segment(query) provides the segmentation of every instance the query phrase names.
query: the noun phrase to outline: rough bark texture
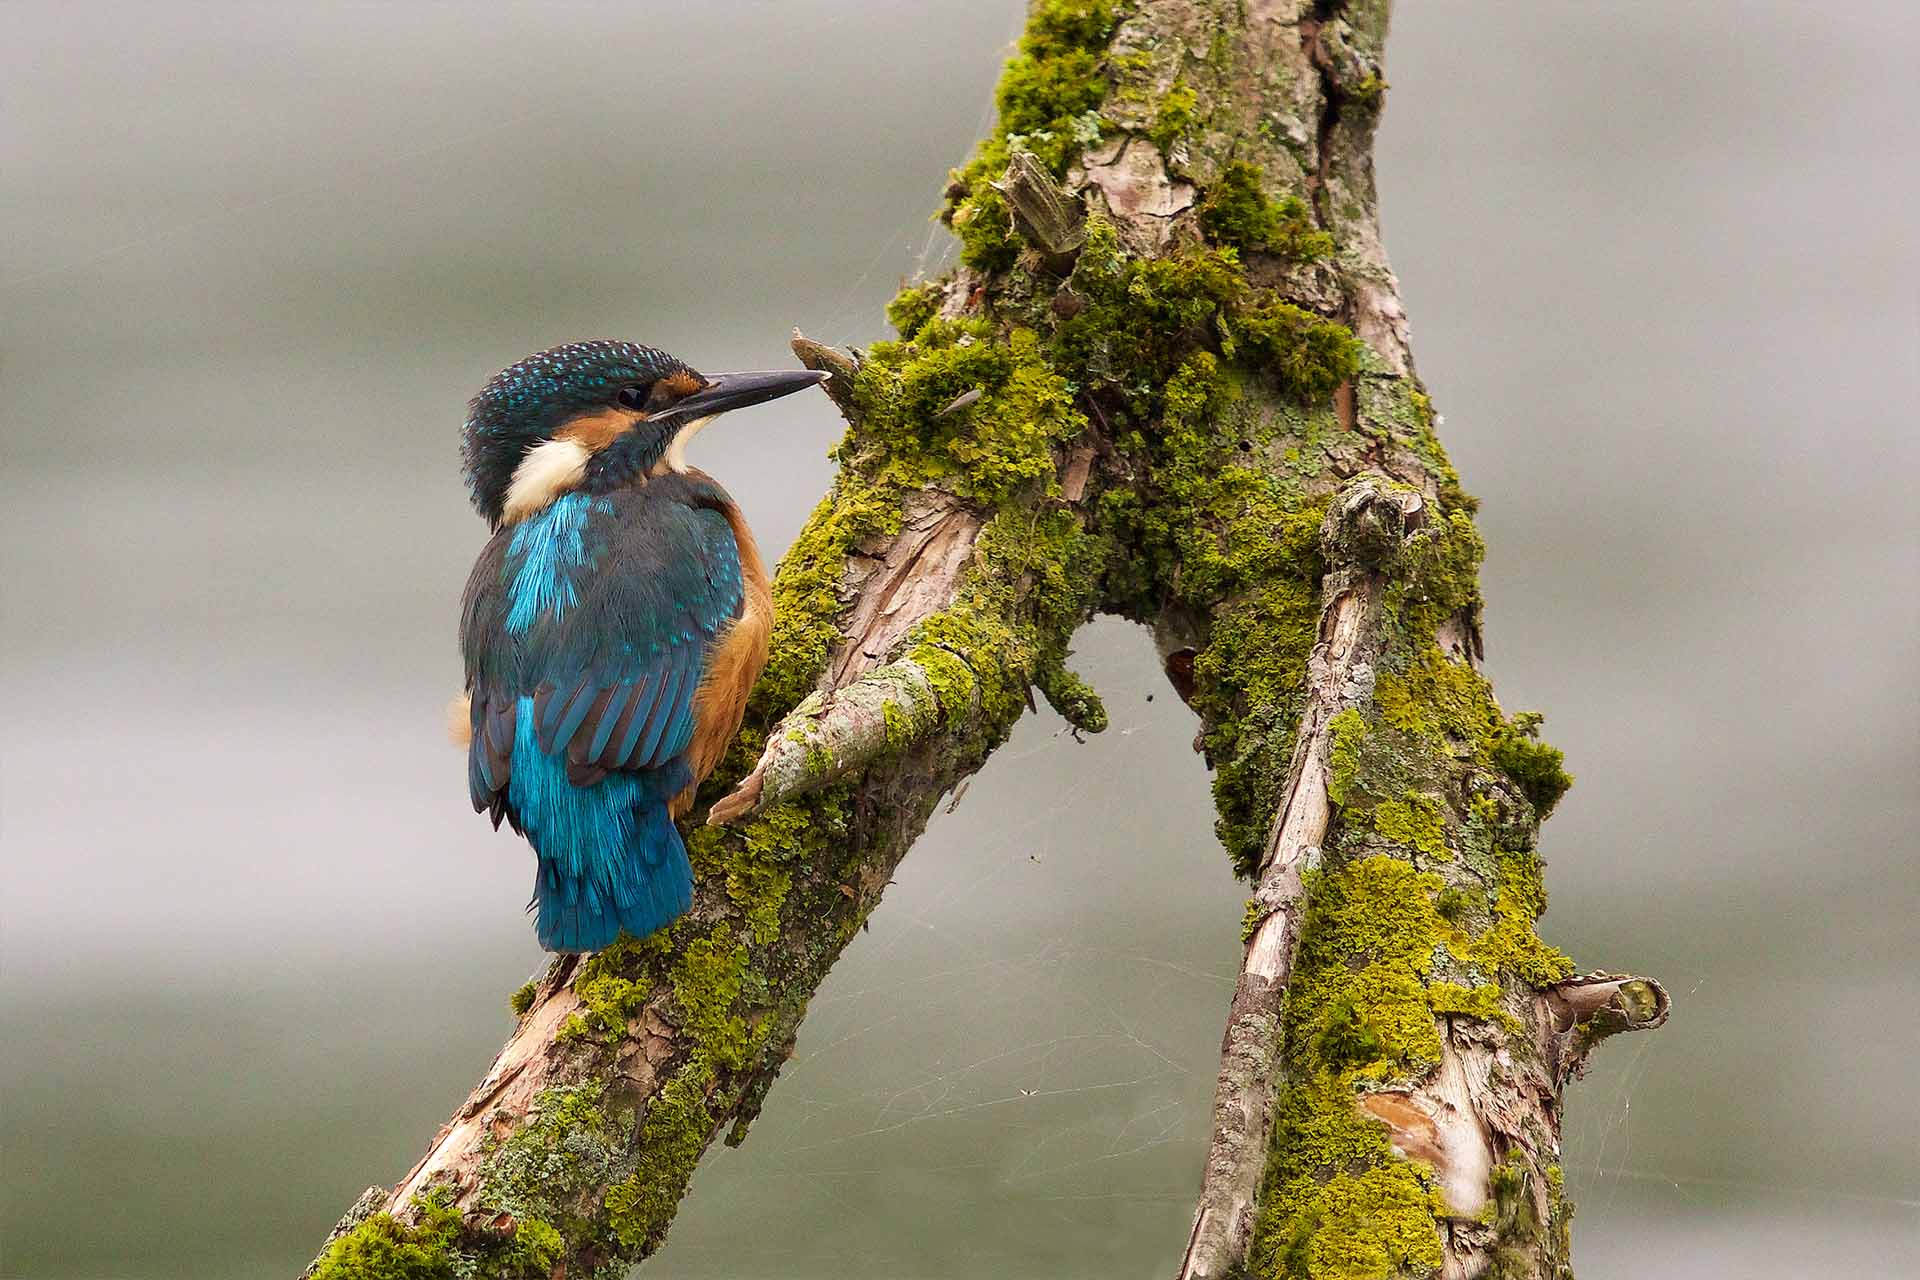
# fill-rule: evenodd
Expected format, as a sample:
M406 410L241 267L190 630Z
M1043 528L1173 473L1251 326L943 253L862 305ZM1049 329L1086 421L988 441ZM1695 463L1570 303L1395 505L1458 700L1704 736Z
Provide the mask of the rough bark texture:
M1467 498L1440 448L1377 227L1370 144L1382 99L1387 0L1040 0L999 88L1000 124L947 190L963 264L943 279L907 288L888 310L901 339L849 354L794 340L849 421L838 479L779 568L773 656L736 747L703 796L714 821L688 831L699 884L693 913L663 934L555 965L514 997L520 1025L481 1083L400 1184L363 1195L314 1265L320 1276L615 1276L659 1246L700 1153L723 1128L738 1142L791 1048L809 997L865 918L939 799L978 768L1039 691L1077 727L1104 727L1099 698L1064 665L1074 628L1103 610L1152 626L1174 685L1198 714L1227 853L1255 885L1244 924L1245 962L1224 1039L1213 1136L1182 1274L1552 1276L1566 1271L1568 1213L1557 1170L1560 1088L1600 1037L1661 1022L1667 997L1649 980L1574 972L1532 929L1544 906L1537 828L1569 781L1531 716L1505 716L1479 672L1478 543Z

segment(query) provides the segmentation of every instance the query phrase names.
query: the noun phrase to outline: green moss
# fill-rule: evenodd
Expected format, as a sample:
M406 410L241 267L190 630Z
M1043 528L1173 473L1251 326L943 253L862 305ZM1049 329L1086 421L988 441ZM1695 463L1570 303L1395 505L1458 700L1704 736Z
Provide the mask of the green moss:
M1249 942L1270 913L1258 898L1250 897L1245 904L1240 934L1242 943Z
M905 658L922 668L932 688L942 721L965 731L961 744L966 749L998 742L1026 708L1030 682L1051 688L1088 729L1098 728L1104 715L1090 689L1064 672L1065 647L1073 629L1089 614L1109 542L1087 531L1071 511L1059 507L1030 513L1014 507L988 520L975 541L972 567L952 605L922 621L908 636Z
M1200 207L1200 222L1203 232L1217 244L1253 251L1269 252L1290 260L1303 262L1327 258L1334 250L1333 237L1317 228L1304 201L1293 195L1277 201L1268 197L1263 188L1264 173L1258 166L1233 160L1206 191Z
M1542 1218L1530 1168L1522 1152L1516 1149L1490 1171L1489 1183L1491 1196L1484 1215L1495 1232L1486 1275L1492 1280L1532 1280L1542 1274L1539 1266L1549 1224Z
M1147 418L1158 410L1157 393L1186 360L1216 340L1216 323L1223 310L1238 304L1248 291L1237 254L1232 249L1194 249L1170 258L1131 259L1095 244L1095 236L1112 234L1104 218L1089 218L1089 244L1077 263L1069 285L1088 305L1056 326L1051 347L1055 366L1074 372L1083 385L1110 385L1134 400Z
M1015 55L1005 66L995 94L999 113L996 140L1018 137L1060 177L1072 157L1077 119L1099 107L1110 86L1100 66L1120 8L1113 0L1042 0L1030 7L1028 23Z
M1341 96L1344 101L1367 111L1378 110L1390 85L1382 77L1370 74L1356 81L1341 86Z
M1001 272L1012 266L1020 252L1020 242L1014 232L1010 210L1003 196L996 190L984 184L955 210L949 222L961 243L960 257L963 263L982 272Z
M1071 280L1083 288L1091 287L1102 290L1121 277L1127 259L1115 225L1105 214L1094 212L1088 215L1084 229L1085 241L1076 260Z
M1162 98L1146 133L1164 155L1170 152L1174 142L1194 125L1196 118L1195 109L1198 102L1198 93L1183 79L1178 79Z
M1317 634L1318 600L1312 589L1284 578L1225 609L1215 617L1207 646L1194 658L1195 704L1213 723L1203 739L1214 769L1213 792L1218 813L1216 830L1240 874L1252 874L1263 854L1278 790L1275 780L1284 777L1291 748L1291 727L1296 721L1306 662Z
M1452 856L1447 844L1443 802L1438 797L1409 791L1400 799L1383 802L1374 809L1372 816L1374 829L1384 838L1410 847L1432 860L1450 860Z
M998 114L995 132L983 141L965 167L955 172L945 217L961 237L963 262L987 272L1011 267L1017 252L1003 202L989 184L1001 176L1014 149L1027 151L1059 178L1084 147L1099 139L1102 129L1097 110L1111 86L1102 64L1120 6L1113 0L1044 0L1030 7L1028 22L1015 56L1006 63L996 90Z
M539 1219L525 1219L516 1221L510 1238L499 1253L501 1274L549 1280L565 1252L565 1239L557 1228Z
M1002 136L1011 144L1029 150L1057 176L1063 174L1073 156L1078 117L1098 108L1109 84L1101 73L1100 57L1090 49L1059 45L1046 54L1024 53L1009 62L1003 72L996 94Z
M312 1280L455 1280L458 1255L454 1247L460 1236L461 1214L441 1198L418 1202L419 1222L410 1226L385 1213L374 1215L331 1244L317 1261Z
M1321 402L1358 373L1365 348L1347 327L1283 301L1273 301L1235 313L1229 325L1228 355L1243 351L1253 366L1274 376L1287 392L1309 403Z
M862 539L898 530L900 505L859 477L842 473L831 492L820 502L781 562L773 583L774 615L767 665L749 700L749 719L756 724L771 724L812 690L839 635L838 618L842 608L839 585L852 549ZM736 746L736 757L728 771L735 776L745 772L761 746L751 731Z
M861 426L839 449L840 460L854 464L884 491L902 491L936 482L983 503L998 503L1030 485L1051 485L1057 469L1052 447L1084 432L1088 421L1075 405L1072 390L1044 358L1036 333L1018 328L1000 339L983 321L952 322L935 319L924 325L913 342L874 344L860 370L853 389ZM980 398L964 413L944 413L959 397L978 391Z
M506 1139L490 1139L485 1146L475 1215L462 1215L446 1188L436 1188L414 1202L414 1223L408 1225L387 1214L376 1214L330 1245L316 1264L316 1280L547 1280L566 1253L567 1232L587 1241L596 1236L596 1225L577 1211L614 1175L623 1157L624 1124L604 1110L604 1085L597 1083L543 1090L532 1103L526 1122Z
M906 287L885 307L888 320L903 339L912 339L938 311L942 298L942 288L938 282L928 282Z
M1097 692L1084 679L1060 662L1041 666L1036 684L1052 708L1075 729L1083 732L1098 733L1107 729L1109 721L1107 711Z
M517 1018L523 1016L532 1008L537 992L537 982L530 979L509 996L509 1006Z
M1522 713L1496 731L1491 753L1492 764L1513 782L1529 800L1541 821L1549 816L1574 781L1564 769L1564 752L1536 739L1540 718L1537 713Z
M636 1146L639 1161L631 1175L609 1189L603 1199L609 1227L621 1245L647 1253L659 1245L713 1128L713 1118L705 1099L713 1077L704 1064L693 1063L668 1082L648 1106Z
M1208 724L1203 741L1213 773L1219 833L1237 867L1249 873L1260 859L1288 752L1305 669L1318 627L1319 530L1325 504L1266 471L1245 464L1246 449L1264 443L1266 428L1246 419L1231 377L1211 352L1190 351L1161 389L1158 433L1140 441L1149 466L1145 487L1151 499L1144 508L1105 508L1135 553L1115 563L1140 582L1142 616L1152 618L1168 585L1213 613L1206 647L1193 659L1194 705ZM1109 583L1110 595L1126 596L1127 584Z
M536 1218L512 1219L479 1231L467 1230L446 1189L439 1187L414 1201L416 1222L410 1225L384 1213L374 1215L332 1243L316 1262L313 1280L548 1280L565 1252L565 1238L552 1224Z

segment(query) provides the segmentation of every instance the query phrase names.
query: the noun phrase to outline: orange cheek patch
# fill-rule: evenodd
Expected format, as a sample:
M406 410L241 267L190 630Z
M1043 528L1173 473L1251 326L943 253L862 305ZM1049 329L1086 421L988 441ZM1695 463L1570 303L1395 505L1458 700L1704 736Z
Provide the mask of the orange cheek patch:
M581 415L571 420L556 433L556 438L577 442L590 453L598 452L642 420L640 414L620 409L604 409Z
M674 401L688 396L704 388L706 384L703 379L688 371L676 371L661 379L660 384Z

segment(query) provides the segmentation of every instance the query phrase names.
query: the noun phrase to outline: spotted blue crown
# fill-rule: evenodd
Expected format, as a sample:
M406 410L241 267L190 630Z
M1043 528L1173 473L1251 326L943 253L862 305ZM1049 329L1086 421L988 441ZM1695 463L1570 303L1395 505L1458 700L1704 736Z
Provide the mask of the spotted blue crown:
M683 362L658 349L626 341L598 340L564 344L525 358L494 375L470 403L462 438L463 473L474 505L491 522L498 522L501 504L514 471L528 449L548 438L574 416L605 406L621 385L650 382L677 371L692 372Z

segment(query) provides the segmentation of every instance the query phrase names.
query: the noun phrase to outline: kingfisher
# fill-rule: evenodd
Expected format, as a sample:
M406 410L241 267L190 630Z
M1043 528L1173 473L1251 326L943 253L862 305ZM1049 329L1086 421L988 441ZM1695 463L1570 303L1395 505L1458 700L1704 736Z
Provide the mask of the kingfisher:
M503 819L533 847L537 864L532 904L539 943L550 952L577 953L601 949L625 933L645 938L691 907L693 874L676 822L742 722L747 696L765 663L772 618L771 588L762 558L739 507L716 480L687 463L688 443L716 416L818 385L827 375L808 370L704 375L662 350L626 341L569 343L528 357L496 374L470 403L461 449L472 502L493 530L463 593L461 628L467 703L454 728L467 747L470 800L498 828Z

